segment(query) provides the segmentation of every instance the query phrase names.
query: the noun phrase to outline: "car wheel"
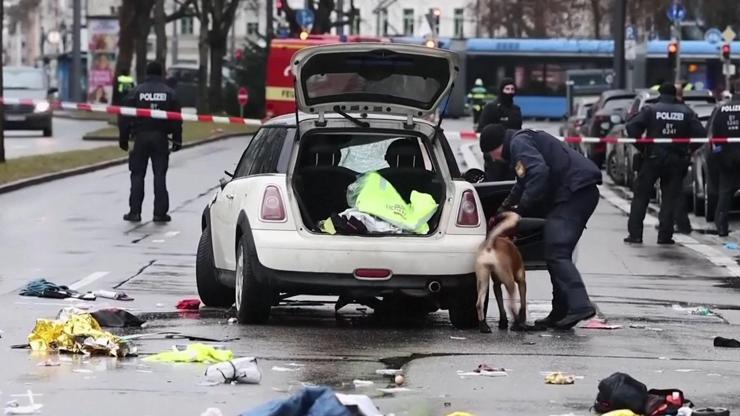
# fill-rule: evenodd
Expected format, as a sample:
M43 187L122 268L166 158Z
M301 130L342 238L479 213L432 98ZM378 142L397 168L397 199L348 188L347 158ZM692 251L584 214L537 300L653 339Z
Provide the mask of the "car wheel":
M201 300L206 306L219 307L229 307L234 304L235 297L233 289L224 285L219 281L213 256L212 241L210 227L206 226L201 235L197 250L196 263L196 280L198 292Z
M612 180L618 185L624 185L625 182L623 176L619 174L617 163L617 158L616 152L612 151L609 155L607 159L607 173Z
M471 286L462 288L454 292L449 302L449 317L453 326L458 329L468 329L477 328L479 322L476 308L477 298L477 292L475 286ZM487 312L489 297L487 293L483 312Z
M48 127L43 129L43 137L51 137L53 134L53 130L51 126Z
M699 197L698 194L699 194L696 181L694 180L692 188L693 188L692 197L693 202L692 204L695 215L700 216L705 216L705 210L704 199Z
M256 253L253 247L249 242L246 236L242 236L238 244L236 255L235 302L238 322L242 324L263 324L268 321L271 309L272 295L267 287L260 283L256 275L257 271L257 258Z
M704 202L705 218L707 222L713 222L715 218L715 213L717 201L717 195L708 193L708 188L706 182L704 184Z

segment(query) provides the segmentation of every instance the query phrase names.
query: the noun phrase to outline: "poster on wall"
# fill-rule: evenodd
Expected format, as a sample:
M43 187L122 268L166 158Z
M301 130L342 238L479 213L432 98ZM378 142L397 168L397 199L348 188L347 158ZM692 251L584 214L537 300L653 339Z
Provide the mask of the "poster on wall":
M111 103L114 84L114 74L117 55L119 24L117 19L89 17L88 21L88 80L87 101L93 103Z

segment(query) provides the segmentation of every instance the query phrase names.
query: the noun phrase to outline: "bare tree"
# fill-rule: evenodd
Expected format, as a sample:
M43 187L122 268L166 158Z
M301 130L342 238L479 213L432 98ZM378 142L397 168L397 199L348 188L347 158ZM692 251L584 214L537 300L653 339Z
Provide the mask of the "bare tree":
M307 5L309 10L313 13L315 17L313 26L310 33L317 34L323 34L328 33L334 28L341 26L353 25L358 13L354 0L350 0L350 8L348 12L343 14L346 18L334 21L332 19L332 13L336 11L336 5L334 0L310 0ZM284 2L284 7L291 34L296 37L303 29L297 21L296 12L289 6L288 2Z
M165 0L156 0L156 3L154 7L154 24L156 39L155 56L155 60L163 64L164 65L166 61L167 50L166 21L166 15L164 5Z

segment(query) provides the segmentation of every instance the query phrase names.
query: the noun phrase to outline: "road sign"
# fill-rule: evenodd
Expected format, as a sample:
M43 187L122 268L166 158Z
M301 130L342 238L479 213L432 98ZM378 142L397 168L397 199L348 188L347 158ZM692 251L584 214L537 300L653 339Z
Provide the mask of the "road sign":
M240 106L244 106L247 105L249 96L248 93L247 89L245 87L241 87L238 91L238 96L237 96Z
M671 5L667 10L667 16L670 21L675 23L680 22L684 20L686 16L686 10L683 5L675 1Z
M629 25L626 27L625 34L625 39L629 41L629 40L633 40L633 41L637 39L637 30L635 26L633 25Z
M723 65L723 75L727 76L731 76L735 75L736 71L736 67L735 65L728 62Z
M710 28L705 32L704 37L705 41L706 41L712 44L716 44L722 41L722 33L719 29L715 28Z
M728 25L722 33L723 39L724 41L729 43L733 41L735 39L736 35L736 34L729 25Z
M314 22L314 15L312 11L307 9L301 9L296 12L296 20L299 25L304 28L308 28L313 26Z
M632 61L636 59L637 49L637 44L635 40L626 40L625 43L625 59L629 61Z

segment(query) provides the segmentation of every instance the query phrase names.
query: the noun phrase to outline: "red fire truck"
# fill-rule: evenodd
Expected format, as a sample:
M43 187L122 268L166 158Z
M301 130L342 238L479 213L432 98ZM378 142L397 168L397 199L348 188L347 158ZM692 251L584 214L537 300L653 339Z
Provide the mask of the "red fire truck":
M339 36L327 35L312 35L304 40L294 38L286 39L276 39L272 41L267 63L266 96L266 117L270 118L295 111L294 82L293 75L290 70L290 59L296 51L305 47L338 43L342 42ZM388 42L387 38L360 36L346 36L346 42Z

